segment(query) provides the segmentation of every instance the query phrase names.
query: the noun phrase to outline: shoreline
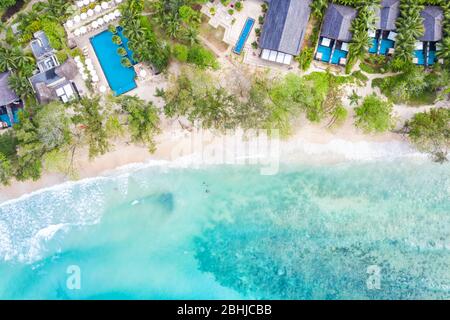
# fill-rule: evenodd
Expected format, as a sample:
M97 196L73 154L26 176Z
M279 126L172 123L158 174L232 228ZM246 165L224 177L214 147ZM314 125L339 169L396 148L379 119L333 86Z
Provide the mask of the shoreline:
M0 204L38 191L69 182L75 182L87 179L115 174L120 170L130 166L141 165L155 161L164 161L175 164L178 160L180 165L191 167L196 167L207 164L221 164L217 160L217 155L212 155L210 160L205 153L208 149L223 152L227 151L223 144L227 137L223 135L216 135L208 131L201 132L200 142L196 141L198 134L192 133L178 129L170 131L170 126L165 126L157 139L157 149L154 154L150 154L146 147L128 143L124 140L114 141L112 150L107 153L92 160L88 160L87 151L83 150L76 158L77 176L74 180L61 173L44 172L41 178L37 181L13 182L8 186L0 186ZM309 164L328 164L349 161L364 161L382 159L389 156L396 157L403 154L396 155L398 147L403 149L399 152L415 153L409 144L401 135L389 132L382 134L371 135L365 134L354 128L352 122L348 121L340 128L332 130L302 121L293 134L289 138L279 141L278 160L282 163ZM243 161L249 161L253 158L264 162L264 156L250 152Z

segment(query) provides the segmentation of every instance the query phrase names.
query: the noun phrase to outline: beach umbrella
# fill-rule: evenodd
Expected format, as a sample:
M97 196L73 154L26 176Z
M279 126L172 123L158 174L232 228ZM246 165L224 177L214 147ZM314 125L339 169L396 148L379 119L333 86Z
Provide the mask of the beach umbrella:
M85 59L85 63L88 64L92 64L92 60L90 58L86 58L88 59Z
M103 25L105 22L103 18L99 18L97 21L99 25Z
M81 76L83 80L87 80L88 79L88 75L86 73L82 73Z
M101 6L103 9L108 9L109 6L107 2L103 2L102 1Z
M102 9L100 5L96 5L94 9L95 12L100 13Z
M93 26L91 27L95 29L98 28L98 25L97 21L93 21L95 22L92 22L91 26Z
M66 24L68 28L72 28L74 24L72 20L69 19L66 23Z
M87 12L88 17L89 16L93 16L94 15L94 11L91 9L90 8Z
M115 0L116 3L119 4L123 1L121 0Z
M88 64L90 65L87 65L87 69L91 72L95 70L93 65L92 64Z
M139 77L145 78L147 74L146 70L142 69L139 74L141 76Z
M78 58L76 61L75 59L76 63L76 64L79 69L83 69L84 67L84 66L79 57Z
M121 13L119 9L117 9L114 11L114 15L117 17L120 17L121 15Z
M105 93L107 90L107 88L103 85L102 84L99 88L99 89L101 93Z
M80 28L81 34L85 34L87 32L87 28L84 26L83 26Z
M79 57L78 55L74 57L74 61L76 62L80 62L81 60L80 55Z
M104 17L103 15L103 18L105 22L109 22L110 20L110 19L109 15L105 15Z
M92 79L93 82L98 82L99 81L99 77L97 76L93 76Z
M86 13L82 13L81 16L81 20L86 20L87 18L87 14Z
M89 5L90 1L91 0L83 0L83 4L86 6Z
M80 16L78 15L76 15L73 19L75 23L79 23L81 20Z
M90 3L92 3L96 2L96 0L90 0Z
M77 5L80 9L81 8L84 6L83 1L77 1Z
M81 33L80 29L76 29L74 32L75 37L76 36L80 36L81 34Z

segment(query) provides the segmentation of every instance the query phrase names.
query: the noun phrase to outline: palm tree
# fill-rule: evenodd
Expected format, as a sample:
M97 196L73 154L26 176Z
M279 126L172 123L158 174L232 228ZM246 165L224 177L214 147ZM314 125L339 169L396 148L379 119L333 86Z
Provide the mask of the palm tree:
M126 27L124 32L126 37L131 41L141 41L141 39L145 36L145 32L141 25L139 21L139 20L134 19L136 20L129 21Z
M14 53L11 49L3 47L0 47L0 70L4 71L9 70L15 70L17 67L16 62L18 57L14 56Z
M10 88L19 96L23 98L28 98L32 96L33 95L33 91L30 84L28 80L25 76L23 76L18 73L12 73L8 80Z
M197 40L198 33L197 29L191 27L186 30L185 31L183 35L183 39L188 42L191 46L198 43L198 38Z
M355 105L356 107L359 103L360 98L361 100L361 96L358 95L354 89L352 93L352 94L348 96L348 98L350 101L350 105Z
M312 15L319 19L321 19L323 16L324 10L327 6L328 4L328 0L313 0L313 1L311 4L311 11Z
M450 61L450 36L446 36L448 37L443 38L440 49L437 53L438 57L445 60Z

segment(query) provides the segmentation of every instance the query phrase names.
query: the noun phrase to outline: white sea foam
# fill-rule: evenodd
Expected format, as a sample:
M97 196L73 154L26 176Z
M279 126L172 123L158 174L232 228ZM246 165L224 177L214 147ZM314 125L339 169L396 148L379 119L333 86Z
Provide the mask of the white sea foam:
M371 161L375 160L380 161L389 161L401 158L410 158L425 159L427 155L419 152L406 143L401 141L379 142L370 142L364 141L358 142L354 142L341 139L335 139L325 143L312 143L300 140L294 143L290 142L281 145L281 151L287 154L294 154L299 153L314 160L314 156L326 157L330 159L342 159L348 161Z
M120 193L126 196L128 190L129 176L138 171L152 167L159 167L166 171L172 168L200 168L204 167L201 154L191 154L172 161L156 160L151 160L144 163L135 163L120 167L99 177L89 178L74 182L68 182L48 188L39 190L16 199L7 201L0 204L0 260L7 260L15 259L24 262L33 262L39 259L43 251L45 242L49 241L61 230L69 229L74 226L91 225L100 222L105 206L105 197L102 187L114 181ZM337 139L324 144L309 143L301 140L294 143L284 143L280 145L282 155L287 154L300 153L309 158L331 157L335 156L350 161L388 160L413 157L422 158L426 156L411 148L408 144L397 141L380 143L370 142L351 142ZM285 157L281 156L279 161L285 161Z

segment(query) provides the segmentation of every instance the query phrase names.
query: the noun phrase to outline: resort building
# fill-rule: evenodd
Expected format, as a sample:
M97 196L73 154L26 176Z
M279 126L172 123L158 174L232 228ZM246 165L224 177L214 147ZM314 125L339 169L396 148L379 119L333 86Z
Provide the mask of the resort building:
M29 80L36 95L37 100L42 104L50 103L48 102L59 99L65 103L76 98L78 95L76 87L72 80L74 79L78 72L76 64L73 59L69 59L63 64L61 66L55 54L55 50L51 46L49 40L43 31L39 31L34 34L35 39L30 43L33 54L36 59L37 65L39 72L31 77Z
M424 29L424 35L416 43L413 62L416 64L421 65L427 66L432 65L436 62L436 51L439 50L439 43L442 39L443 33L443 22L444 16L442 8L435 6L426 6L421 13L423 19Z
M369 53L375 54L390 55L394 53L395 42L397 34L396 32L396 21L399 16L400 12L400 0L382 0L380 8L376 7L376 14L377 18L376 23L376 30L369 30L369 35L372 39L372 45L369 49Z
M18 122L18 112L23 106L22 101L10 87L9 84L9 78L11 74L8 70L7 72L0 73L0 129L4 129L12 126L13 124Z
M357 10L351 7L333 4L330 4L327 9L325 14L318 45L316 52L315 59L324 62L339 65L345 65L347 61L348 50L348 46L352 39L351 27L352 21L357 17Z
M263 27L259 45L262 50L261 55L262 59L283 64L290 64L293 57L299 55L306 31L308 22L310 15L310 10L311 0L270 0L269 3L269 9Z

